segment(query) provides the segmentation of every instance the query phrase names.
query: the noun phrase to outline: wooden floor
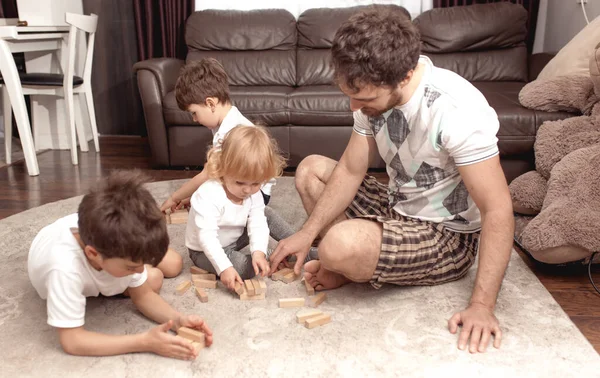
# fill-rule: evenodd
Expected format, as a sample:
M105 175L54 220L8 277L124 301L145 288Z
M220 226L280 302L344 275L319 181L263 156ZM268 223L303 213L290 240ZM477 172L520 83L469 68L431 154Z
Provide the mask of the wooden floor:
M156 181L186 178L194 176L199 171L187 170L152 170L150 162L150 153L145 139L137 137L125 138L103 137L101 141L101 153L92 152L79 154L79 166L71 165L69 151L47 151L39 154L40 176L28 177L23 160L10 166L0 168L0 219L40 205L83 194L99 178L104 176L114 169L137 168L145 171ZM559 275L544 271L534 266L525 258L535 274L594 347L600 352L600 296L595 292L583 270L579 272ZM600 283L600 272L593 272L594 281ZM375 174L383 178L385 173ZM293 172L286 172L286 175L293 175ZM555 340L559 345L561 340Z

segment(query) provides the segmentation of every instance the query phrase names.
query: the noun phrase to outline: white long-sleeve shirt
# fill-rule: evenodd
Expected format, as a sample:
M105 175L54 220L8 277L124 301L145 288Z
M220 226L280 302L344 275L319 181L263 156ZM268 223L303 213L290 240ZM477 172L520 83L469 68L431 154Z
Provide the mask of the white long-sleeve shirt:
M264 211L265 207L263 198L260 191L246 199L239 205L232 202L228 199L225 190L219 181L211 179L207 181L192 195L185 240L188 248L197 251L203 251L211 262L218 274L233 265L224 252L223 248L237 241L247 226L251 252L261 251L266 254L269 240L269 231Z

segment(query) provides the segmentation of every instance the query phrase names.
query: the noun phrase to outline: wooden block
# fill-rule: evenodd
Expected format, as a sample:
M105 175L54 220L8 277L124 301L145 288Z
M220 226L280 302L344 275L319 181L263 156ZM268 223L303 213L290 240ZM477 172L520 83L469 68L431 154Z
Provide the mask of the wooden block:
M190 269L190 273L193 274L208 274L209 272L196 266L191 266Z
M326 313L324 314L313 317L311 317L305 320L305 327L311 329L329 323L331 320L331 315Z
M326 298L326 293L322 292L310 298L311 303L313 307L316 307L322 303Z
M281 280L283 276L290 273L291 272L293 272L293 269L288 268L284 268L272 274L271 278L276 281Z
M195 287L196 294L202 303L204 303L208 302L208 296L206 292L201 288L199 287Z
M301 307L305 305L305 299L303 298L281 298L283 299L279 299L279 306L280 308Z
M253 296L256 295L255 289L253 284L251 280L244 280L245 286L246 291L249 296Z
M187 223L188 217L188 211L184 209L183 209L170 213L170 218L171 224L183 224Z
M204 344L205 340L205 336L204 333L194 329L186 327L180 327L177 331L178 335L187 339Z
M194 279L193 282L195 287L206 288L210 288L215 289L217 286L217 281L208 280L200 279Z
M176 289L177 294L182 295L191 287L191 281L187 280L189 281L185 281L179 284Z
M167 224L171 224L171 220L170 215L168 212L166 215L165 213L165 220Z
M241 295L245 293L244 285L243 285L238 282L236 282L235 285L235 292L239 295Z
M198 353L199 353L201 349L203 349L205 347L205 343L203 341L202 343L198 342L192 342L192 346L193 346L197 354Z
M201 349L205 347L205 341L199 342L197 342L177 335L174 337L177 337L190 343L194 348L197 353L199 353Z
M207 280L216 281L216 275L211 273L207 273L203 274L192 274L192 280L200 279Z
M295 274L293 270L289 273L284 275L280 280L288 284L298 279L299 277L299 276Z
M306 320L313 317L318 316L323 314L322 311L315 309L308 309L306 310L302 310L300 311L296 314L297 322L301 324L304 324Z
M307 294L310 296L315 295L315 289L305 280L304 282Z
M266 284L263 280L258 278L251 279L255 289L255 294L261 294L265 293L266 295Z
M249 300L263 300L265 299L265 295L264 293L256 295L250 296L247 292L240 295L240 300L244 300L242 301Z

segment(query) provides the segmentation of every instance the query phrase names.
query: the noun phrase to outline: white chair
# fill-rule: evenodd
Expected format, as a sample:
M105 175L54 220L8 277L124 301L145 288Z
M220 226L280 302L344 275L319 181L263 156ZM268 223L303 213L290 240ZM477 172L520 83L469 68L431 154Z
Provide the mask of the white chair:
M77 137L82 151L89 151L82 122L76 122L75 117L74 94L80 95L80 106L83 102L81 97L84 96L88 111L92 134L96 151L99 152L98 134L91 85L91 76L95 35L98 18L96 14L86 15L66 13L65 18L70 27L67 44L66 65L63 69L63 74L43 73L31 73L21 74L20 78L24 95L47 95L63 97L65 101L66 115L68 120L71 156L72 164L78 165L77 148ZM77 49L77 35L79 30L84 31L88 37L84 68L82 77L75 75L75 60ZM10 103L5 85L3 87L4 124L10 126L12 116ZM11 127L5 127L5 140L6 160L7 164L11 164L11 157L12 131ZM35 141L36 132L35 127L33 133Z

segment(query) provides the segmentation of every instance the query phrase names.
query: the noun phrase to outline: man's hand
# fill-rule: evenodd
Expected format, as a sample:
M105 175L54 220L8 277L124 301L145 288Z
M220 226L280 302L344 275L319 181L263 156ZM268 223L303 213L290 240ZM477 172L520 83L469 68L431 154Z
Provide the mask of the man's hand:
M178 328L182 326L198 330L205 334L205 346L208 347L213 343L213 336L212 332L208 326L203 319L196 315L181 315L178 322Z
M256 275L260 273L262 277L265 277L269 272L269 265L266 259L266 255L264 252L260 251L256 251L252 253L252 264Z
M172 320L168 321L168 322L155 327L143 334L144 342L146 349L161 356L186 360L196 359L197 355L191 343L168 333L173 324Z
M449 319L448 324L449 331L453 334L457 332L459 325L463 325L459 336L458 345L459 349L464 350L469 341L469 351L472 353L481 352L485 352L489 343L491 335L495 335L493 344L495 348L499 348L501 344L502 333L497 319L490 308L484 305L476 303L471 303L467 309L456 313Z
M222 272L220 276L221 282L230 290L235 290L235 282L237 282L243 285L244 283L238 273L233 267L229 267Z
M314 240L314 238L304 231L300 230L291 236L280 241L272 255L270 257L271 264L270 269L271 274L277 271L281 262L287 257L291 255L296 255L296 262L293 269L298 276L300 274L304 261L309 252L311 245Z

